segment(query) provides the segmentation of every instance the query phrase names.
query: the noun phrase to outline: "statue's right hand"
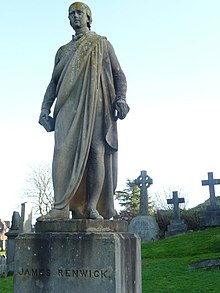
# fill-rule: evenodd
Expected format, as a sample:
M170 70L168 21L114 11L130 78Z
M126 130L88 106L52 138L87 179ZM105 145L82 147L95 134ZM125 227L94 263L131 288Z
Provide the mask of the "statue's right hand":
M46 109L42 109L41 112L39 119L39 124L40 124L44 127L47 132L53 131L54 129L54 120L53 118L49 116L50 112L50 110Z
M46 119L48 121L49 120L49 116L50 112L48 109L42 109L41 112L39 119L39 123L41 119Z

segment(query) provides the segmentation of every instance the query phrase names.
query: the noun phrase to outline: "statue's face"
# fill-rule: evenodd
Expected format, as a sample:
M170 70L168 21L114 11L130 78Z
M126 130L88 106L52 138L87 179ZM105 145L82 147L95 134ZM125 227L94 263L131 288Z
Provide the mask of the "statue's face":
M86 9L83 5L76 4L76 5L71 6L69 10L69 17L70 23L74 30L81 28L87 27L88 18L87 14Z

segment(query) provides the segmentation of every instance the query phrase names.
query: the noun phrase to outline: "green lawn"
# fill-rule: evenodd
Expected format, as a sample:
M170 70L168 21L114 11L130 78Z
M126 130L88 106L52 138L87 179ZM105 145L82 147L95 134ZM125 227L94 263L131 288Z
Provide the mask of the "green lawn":
M13 288L12 283L13 283L13 279L12 277L8 277L6 278L0 278L0 292L3 293L11 293L13 292Z
M211 292L216 293L220 292L220 269L189 269L189 265L195 262L212 259L220 259L220 227L217 228L213 228L202 231L177 236L167 239L161 240L156 242L146 243L142 245L142 261L143 293L158 293L162 292L167 293L187 293L206 293ZM12 293L12 277L8 278L0 278L0 293Z
M220 292L220 269L189 269L189 265L195 262L212 259L216 259L220 258L220 228L212 228L206 230L177 236L152 243L147 243L142 245L142 263L143 293L152 293L167 292L171 293L186 292L194 293Z

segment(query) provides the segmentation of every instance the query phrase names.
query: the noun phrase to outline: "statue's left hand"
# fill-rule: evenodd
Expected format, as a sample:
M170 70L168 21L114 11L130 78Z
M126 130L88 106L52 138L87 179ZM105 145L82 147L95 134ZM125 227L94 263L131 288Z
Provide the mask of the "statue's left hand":
M130 109L128 105L124 99L117 99L114 104L114 108L116 113L115 115L115 119L119 118L120 119L124 119L129 111Z

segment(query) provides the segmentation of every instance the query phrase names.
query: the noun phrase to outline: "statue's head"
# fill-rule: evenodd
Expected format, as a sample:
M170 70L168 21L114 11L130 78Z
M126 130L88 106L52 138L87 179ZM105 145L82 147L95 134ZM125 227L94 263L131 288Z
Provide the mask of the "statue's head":
M69 18L71 26L75 29L81 25L81 26L85 24L83 23L86 22L87 27L90 29L92 21L92 15L91 10L88 5L85 4L81 2L75 2L69 6ZM79 19L77 21L77 15ZM80 22L82 23L79 23Z

